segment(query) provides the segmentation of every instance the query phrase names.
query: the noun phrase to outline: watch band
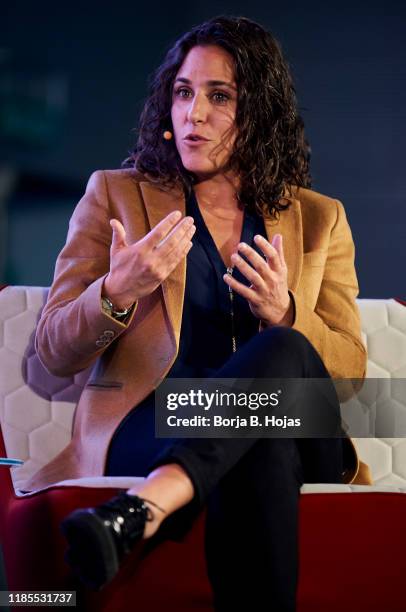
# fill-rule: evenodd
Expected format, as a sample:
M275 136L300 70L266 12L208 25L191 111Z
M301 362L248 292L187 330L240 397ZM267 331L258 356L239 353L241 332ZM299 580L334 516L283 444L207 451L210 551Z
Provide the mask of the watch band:
M114 306L110 299L102 295L101 301L103 310L110 316L114 318L119 319L126 317L130 312L135 304L133 304L126 309L122 310L117 310Z

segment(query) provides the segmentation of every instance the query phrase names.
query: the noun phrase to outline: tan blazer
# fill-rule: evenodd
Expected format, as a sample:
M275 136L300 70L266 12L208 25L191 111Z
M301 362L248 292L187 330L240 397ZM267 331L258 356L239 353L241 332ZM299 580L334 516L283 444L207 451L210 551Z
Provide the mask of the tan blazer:
M173 209L185 211L185 200L181 189L163 189L147 181L132 169L94 172L84 194L71 217L66 244L57 259L54 280L37 329L36 348L41 361L51 373L62 376L72 375L95 364L76 409L72 440L58 456L33 476L26 486L28 490L43 488L62 479L103 475L108 447L114 432L127 413L147 396L164 378L176 356L179 340L185 284L186 259L181 263L152 295L141 299L126 326L102 312L100 301L102 285L109 268L109 250L112 235L109 220L116 217L123 223L129 243L140 239ZM277 232L282 233L288 269L288 285L294 299L295 311L294 327L305 335L318 351L333 378L361 378L365 375L366 351L361 341L359 312L355 302L358 287L354 266L354 244L341 202L306 189L297 189L289 209L281 213L279 223L267 218L265 225L269 240ZM359 461L353 445L348 438L351 459L345 478L346 482L370 483L368 468Z

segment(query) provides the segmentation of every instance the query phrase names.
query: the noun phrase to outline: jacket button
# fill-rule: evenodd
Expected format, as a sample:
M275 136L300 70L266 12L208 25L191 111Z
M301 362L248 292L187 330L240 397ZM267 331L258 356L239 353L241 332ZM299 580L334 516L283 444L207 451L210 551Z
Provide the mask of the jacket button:
M106 338L110 339L114 337L115 336L115 332L111 330L106 330L103 332L103 336Z

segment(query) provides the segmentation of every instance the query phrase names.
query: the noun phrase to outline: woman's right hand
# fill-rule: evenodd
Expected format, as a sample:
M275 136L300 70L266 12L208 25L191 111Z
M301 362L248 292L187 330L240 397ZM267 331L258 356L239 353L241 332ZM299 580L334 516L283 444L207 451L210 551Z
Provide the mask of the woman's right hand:
M186 255L192 246L191 239L195 230L194 222L192 217L186 217L181 220L181 211L174 211L168 215L143 238L131 245L127 243L125 230L121 222L116 219L111 219L110 224L113 231L112 241L110 249L110 270L104 282L103 295L111 300L116 308L124 309L129 307L137 300L152 293L169 275Z

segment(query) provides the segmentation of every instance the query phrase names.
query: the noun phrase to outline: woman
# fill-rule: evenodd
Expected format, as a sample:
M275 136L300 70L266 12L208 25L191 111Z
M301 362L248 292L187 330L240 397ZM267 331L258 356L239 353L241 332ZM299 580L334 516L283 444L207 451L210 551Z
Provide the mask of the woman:
M95 364L77 408L72 441L60 455L34 476L26 488L36 488L79 475L146 475L144 483L98 507L76 511L64 521L63 529L70 543L69 561L86 583L99 587L113 577L122 559L137 540L164 533L169 537L182 537L203 505L207 504L206 553L216 610L261 609L263 601L272 601L275 610L294 610L297 579L297 506L302 482L368 482L349 440L333 439L154 439L154 390L165 377L363 378L367 359L360 335L353 242L341 203L309 190L308 149L288 67L274 38L260 26L248 19L219 17L194 28L175 43L156 74L141 118L138 145L125 170L96 172L72 217L66 244L57 261L54 282L36 333L37 351L43 363L53 373L67 376ZM237 539L241 555L234 560L228 552Z

